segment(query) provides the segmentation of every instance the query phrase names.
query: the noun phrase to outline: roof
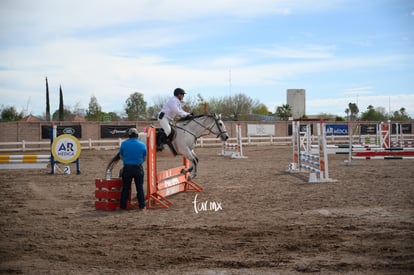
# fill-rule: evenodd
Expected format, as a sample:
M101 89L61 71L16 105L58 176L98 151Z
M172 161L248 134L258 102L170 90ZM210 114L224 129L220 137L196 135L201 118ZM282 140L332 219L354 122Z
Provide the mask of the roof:
M34 116L30 114L30 115L27 116L19 120L19 121L30 122L44 121L44 120L38 117Z

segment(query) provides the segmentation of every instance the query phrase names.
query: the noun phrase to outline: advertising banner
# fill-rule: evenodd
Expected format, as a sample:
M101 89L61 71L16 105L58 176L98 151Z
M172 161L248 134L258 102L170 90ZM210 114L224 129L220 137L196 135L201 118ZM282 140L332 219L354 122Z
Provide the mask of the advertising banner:
M363 135L376 135L377 133L377 125L375 124L361 124L360 127L360 134Z
M397 132L397 126L396 124L392 124L392 134L396 134L400 134L402 128L402 134L411 134L412 132L412 125L410 124L399 124L398 127L398 133Z
M101 138L127 138L128 136L128 129L137 127L135 126L137 125L101 125Z
M328 124L324 127L326 127L326 135L329 136L335 136L348 135L348 125L346 124Z
M299 132L306 132L307 130L307 124L300 124L299 128ZM288 124L288 136L292 136L292 124ZM311 133L309 134L313 135L313 124L310 124L310 131Z
M82 135L81 125L69 125L67 126L57 126L57 136L63 135L64 134L68 134L73 136L79 139L83 136ZM42 125L41 127L41 131L42 139L50 139L51 136L52 126L48 125Z
M275 136L275 125L263 124L248 124L247 127L247 135L250 136Z

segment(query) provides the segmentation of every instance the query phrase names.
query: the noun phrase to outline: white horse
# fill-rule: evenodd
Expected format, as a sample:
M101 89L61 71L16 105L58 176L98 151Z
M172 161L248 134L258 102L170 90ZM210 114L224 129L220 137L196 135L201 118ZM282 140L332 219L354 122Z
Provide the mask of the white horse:
M194 151L195 146L198 138L211 134L213 134L220 138L222 141L226 141L228 137L225 126L221 118L221 115L211 114L213 115L199 115L181 119L177 121L175 125L171 125L174 136L172 142L166 143L170 148L174 155L182 155L188 159L191 163L191 166L183 171L183 173L191 172L188 179L194 179L197 175L197 165L199 160ZM157 128L157 151L163 151L163 145L161 137L160 139L162 128ZM107 170L112 171L112 169L120 159L119 151L113 158L107 166Z
M191 172L189 179L195 178L197 175L197 165L199 160L194 151L195 146L198 138L211 134L213 134L223 141L227 141L228 137L224 123L221 119L221 115L211 114L213 115L200 115L178 120L175 125L172 125L172 129L174 133L174 137L171 143L166 143L170 148L174 155L182 155L188 159L191 163L191 166L182 173ZM159 136L157 133L157 144L159 144ZM162 150L163 147L158 147ZM156 129L160 131L163 129Z

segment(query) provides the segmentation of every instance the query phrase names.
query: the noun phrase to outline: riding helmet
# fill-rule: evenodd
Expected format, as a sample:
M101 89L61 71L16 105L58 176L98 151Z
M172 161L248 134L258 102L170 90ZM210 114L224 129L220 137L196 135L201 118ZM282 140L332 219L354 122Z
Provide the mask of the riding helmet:
M186 94L184 90L181 88L176 88L174 91L174 96L178 96L180 94Z

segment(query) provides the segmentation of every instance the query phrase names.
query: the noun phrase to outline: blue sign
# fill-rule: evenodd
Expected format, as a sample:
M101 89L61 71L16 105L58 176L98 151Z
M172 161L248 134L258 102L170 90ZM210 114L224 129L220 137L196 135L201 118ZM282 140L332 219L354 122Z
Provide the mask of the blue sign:
M348 125L344 125L332 124L330 125L326 125L326 135L348 135Z

